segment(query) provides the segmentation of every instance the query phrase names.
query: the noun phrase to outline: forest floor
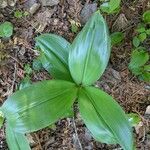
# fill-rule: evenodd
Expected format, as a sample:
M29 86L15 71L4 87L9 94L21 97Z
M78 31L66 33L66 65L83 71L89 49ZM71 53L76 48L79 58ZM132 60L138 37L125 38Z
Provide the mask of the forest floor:
M16 2L11 2L15 4L12 8L8 3L8 6L4 8L0 8L0 22L9 21L14 25L14 33L10 39L0 40L0 105L4 104L3 103L12 92L17 90L21 80L25 77L24 65L29 64L32 68L32 63L37 54L34 49L35 41L35 37L43 33L54 33L63 36L71 43L78 33L73 33L71 30L71 25L70 21L71 19L79 23L83 26L86 20L88 12L83 15L83 11L94 11L99 8L100 1L84 0L57 0L44 6L37 0L20 0ZM101 88L114 97L127 113L133 112L139 114L141 118L140 124L134 132L134 134L136 141L136 146L138 150L150 150L150 116L145 117L145 112L148 105L150 105L150 85L140 80L136 77L132 75L128 68L128 66L132 49L132 39L135 33L135 28L141 20L141 16L146 10L150 9L150 5L149 0L122 0L121 9L119 13L112 15L105 15L109 28L111 33L117 31L122 31L125 35L125 39L119 46L113 47L109 64L103 76L96 84ZM77 110L75 119L70 118L64 119L56 123L56 126L52 128L47 128L37 132L27 135L33 150L80 150L81 148L79 144L78 138L84 150L118 150L118 145L108 145L97 142L92 138L81 119ZM34 82L51 78L47 72L43 70L41 71L32 71L32 81ZM5 126L0 131L0 150L8 150L5 138ZM31 15L20 18L13 17L16 10L29 11L33 14ZM150 40L149 43L144 43L150 52ZM32 6L36 6L34 10ZM76 130L78 134L77 139Z

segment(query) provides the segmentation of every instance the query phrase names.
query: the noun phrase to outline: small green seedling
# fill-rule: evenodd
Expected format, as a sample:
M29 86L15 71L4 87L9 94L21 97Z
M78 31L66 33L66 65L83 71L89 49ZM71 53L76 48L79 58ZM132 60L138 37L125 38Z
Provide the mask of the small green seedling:
M135 113L129 113L131 114L127 114L128 119L132 127L135 127L140 123L141 119L139 115Z
M108 1L104 0L103 4L100 6L101 11L106 13L111 14L118 12L119 12L120 8L120 6L121 0L112 0Z
M133 74L139 77L139 79L144 80L142 81L150 82L150 65L148 64L149 60L149 54L144 47L141 47L141 45L145 45L142 43L147 40L150 35L150 29L148 25L146 25L150 22L148 22L149 14L150 11L146 11L143 15L143 20L144 22L139 24L136 30L136 35L133 39L133 45L135 48L132 53L131 56L131 60L129 64L129 68Z
M143 43L141 42L144 42L150 35L150 30L149 26L147 26L150 22L150 11L149 10L147 11L143 14L143 20L142 18L143 22L139 24L136 30L136 35L133 39L133 46L137 48L138 47Z
M73 33L77 33L79 30L80 25L81 27L80 23L77 22L73 20L70 20L71 26L71 30Z
M19 19L20 19L29 15L29 12L25 11L17 10L14 12L14 17L15 17Z
M5 38L6 38L10 37L13 33L13 27L12 23L11 23L7 21L1 24L0 25L0 37Z
M114 46L119 44L123 41L124 37L124 34L121 32L115 32L110 35L111 39L111 45Z
M143 21L148 24L150 24L150 10L147 10L143 15Z
M39 130L53 124L62 118L67 117L70 112L73 112L73 105L76 100L82 118L85 124L90 131L93 137L98 141L109 144L119 144L125 150L134 150L134 144L133 140L132 129L124 112L117 102L109 95L100 89L93 86L93 85L102 75L107 66L109 60L111 44L107 26L105 21L99 12L95 12L75 39L72 44L71 44L62 37L52 34L43 34L36 38L36 46L41 52L41 61L43 66L51 75L55 79L51 80L47 80L36 83L28 87L16 92L7 99L2 106L1 109L6 119L6 133L8 139L8 143L10 150L16 150L23 149L28 150L28 144L23 134ZM21 145L19 140L23 140L24 147L20 149ZM16 139L9 136L15 134ZM19 148L14 148L14 146L18 146ZM21 138L20 139L18 134L20 134Z
M129 68L133 74L139 77L139 79L146 81L146 82L150 82L150 64L148 64L149 60L149 54L150 53L146 52L145 48L141 47L140 47L136 49L132 52L131 57L131 59L129 64Z

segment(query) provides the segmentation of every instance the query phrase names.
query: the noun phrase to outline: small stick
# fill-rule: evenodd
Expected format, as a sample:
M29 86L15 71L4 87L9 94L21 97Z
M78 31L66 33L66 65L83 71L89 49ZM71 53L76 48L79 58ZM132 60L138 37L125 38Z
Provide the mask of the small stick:
M75 122L74 116L72 119L73 126L75 131L75 135L77 139L80 149L81 150L83 150L82 145L79 139L77 129Z

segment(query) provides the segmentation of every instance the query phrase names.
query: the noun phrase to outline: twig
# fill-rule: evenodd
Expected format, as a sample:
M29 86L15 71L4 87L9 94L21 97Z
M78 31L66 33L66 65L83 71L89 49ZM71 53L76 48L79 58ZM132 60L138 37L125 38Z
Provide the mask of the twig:
M75 133L76 138L80 148L80 150L83 150L82 145L78 136L78 134L76 126L74 117L73 116L72 121Z
M38 143L40 150L42 150L42 146L39 138L37 134L35 132L34 135Z
M23 66L17 59L10 55L7 56L9 57L19 64L23 69Z
M14 93L13 92L14 87L16 79L17 66L16 62L15 61L14 68L13 78L12 85L10 90L10 94Z

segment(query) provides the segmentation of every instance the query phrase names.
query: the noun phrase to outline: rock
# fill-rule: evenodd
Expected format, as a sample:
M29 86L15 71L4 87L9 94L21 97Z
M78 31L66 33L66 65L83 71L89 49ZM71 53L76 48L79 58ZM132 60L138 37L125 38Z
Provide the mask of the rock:
M8 6L14 7L17 1L18 0L0 0L0 8L4 8Z
M81 19L81 23L84 24L86 23L91 16L97 9L97 3L92 3L94 4L86 4L82 10L80 15Z
M49 21L50 21L52 14L53 16L54 10L54 9L49 10L48 7L44 12L38 13L37 17L36 18L37 22L35 23L39 24L37 26L36 32L40 32L39 33L43 32L46 27L47 26Z
M39 3L34 3L30 8L29 13L30 11L31 16L32 15L39 9L40 5Z
M118 31L124 30L129 24L129 22L126 17L125 14L121 13L118 17L114 23L112 27L112 30L113 32Z
M0 8L5 8L7 5L7 1L5 0L1 0L0 3Z
M56 5L61 1L57 0L40 0L43 6L52 6Z
M8 5L12 7L15 6L15 5L17 1L18 0L6 0L8 1Z
M30 7L31 7L36 3L38 3L37 0L28 0L26 1L22 4L24 8L25 7L28 11Z
M150 105L148 105L146 109L144 117L147 119L150 119Z

